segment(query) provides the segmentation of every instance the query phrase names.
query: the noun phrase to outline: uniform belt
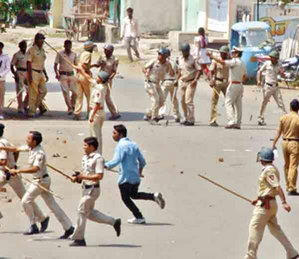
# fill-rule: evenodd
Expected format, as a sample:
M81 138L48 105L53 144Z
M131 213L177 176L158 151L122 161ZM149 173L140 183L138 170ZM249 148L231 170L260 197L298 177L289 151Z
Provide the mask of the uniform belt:
M46 174L41 177L35 177L33 178L34 180L41 179L49 177L49 176L50 175Z
M39 70L33 69L31 70L35 72L42 73L43 71L44 70Z
M73 76L74 74L74 72L72 71L66 72L68 71L59 71L60 75Z
M283 138L284 141L295 141L299 142L299 139L291 138Z
M271 87L277 86L279 84L273 84L267 83L265 84Z
M232 81L229 83L234 84L242 84L242 82L238 81Z
M176 81L176 79L165 79L162 81Z
M153 83L156 84L158 83L150 80L145 80L145 82L149 83Z
M215 79L216 81L220 81L223 82L224 80L225 79L216 77Z
M271 200L275 200L275 197L270 196L266 195L267 196L259 197L258 196L258 200L262 201L261 202L261 207L265 207L264 208L269 210L270 208L270 202Z
M191 79L190 79L184 82L185 83L189 82L194 81L195 78Z
M18 71L26 72L28 70L24 68L17 68L17 72Z
M85 189L98 188L100 187L99 183L93 185L89 185L83 184L83 188Z

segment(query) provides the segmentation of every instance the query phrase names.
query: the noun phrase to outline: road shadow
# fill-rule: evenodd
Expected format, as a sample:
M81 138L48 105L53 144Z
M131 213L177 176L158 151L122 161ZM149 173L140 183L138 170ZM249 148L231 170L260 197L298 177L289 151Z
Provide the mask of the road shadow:
M156 222L150 222L152 223L147 223L143 225L146 226L150 226L148 227L153 226L174 226L174 224L170 223Z
M10 257L1 257L0 255L0 259L10 259Z
M102 247L106 248L104 247L109 248L139 248L143 247L141 245L125 244L99 244L101 245L93 246L88 246L91 247Z
M73 119L73 115L68 115L66 111L51 110L47 112L42 116L40 116L33 118L29 118L23 114L19 114L16 109L12 108L8 108L10 109L5 109L5 120L29 120L34 121L53 120L57 120L74 121ZM133 112L121 112L121 118L117 120L115 120L115 122L120 121L142 121L143 119L144 114L143 113ZM87 121L87 114L86 112L82 112L80 121ZM106 114L106 120L109 121L110 114L108 111Z

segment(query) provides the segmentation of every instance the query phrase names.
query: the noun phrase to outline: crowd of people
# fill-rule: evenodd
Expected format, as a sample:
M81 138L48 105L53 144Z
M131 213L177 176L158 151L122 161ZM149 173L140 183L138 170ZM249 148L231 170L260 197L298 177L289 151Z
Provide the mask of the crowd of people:
M9 183L20 199L30 223L30 229L24 234L31 235L46 231L50 218L44 214L34 200L40 195L61 224L64 230L63 239L71 237L75 240L70 246L86 246L84 235L87 219L113 226L118 237L121 232L121 220L104 214L94 208L95 202L100 194L100 182L103 178L104 169L111 170L120 164L120 176L118 182L122 200L135 217L127 222L134 224L145 224L145 218L132 199L150 200L156 202L162 210L165 206L165 200L160 192L152 193L139 192L139 186L146 162L137 145L127 137L127 128L121 124L114 126L113 139L118 142L113 159L107 162L103 160L102 129L105 118L105 102L111 114L109 119L117 121L121 116L112 96L113 80L117 72L119 61L114 55L114 47L110 43L104 46L104 55L100 57L96 63L92 65L92 55L96 44L90 41L84 42L84 51L79 55L72 51L72 42L67 39L64 43L64 50L57 52L54 67L55 74L60 83L68 114L73 116L74 120L81 120L84 95L87 102L87 117L91 135L83 141L85 154L82 159L82 171L70 177L72 181L83 185L83 193L79 204L76 228L49 191L51 181L47 169L46 155L42 145L42 134L37 131L29 132L26 146L14 147L3 136L5 126L0 123L0 162L1 170L0 187ZM173 58L169 48L160 48L156 57L145 64L143 71L145 78L145 90L151 101L151 106L145 113L144 120L156 123L173 113L175 122L187 126L194 126L196 121L194 99L198 82L201 76L206 77L212 90L209 125L213 127L219 126L217 120L217 104L222 92L224 96L228 122L225 129L241 129L242 119L242 111L243 83L246 79L246 67L242 60L242 48L236 47L221 46L218 56L207 50L208 41L203 28L199 28L198 35L194 40L194 50L188 42L181 45L181 56ZM295 98L290 104L290 113L287 113L278 84L279 62L279 53L272 51L269 55L269 60L257 72L257 84L262 87L264 96L258 119L258 125L262 126L266 125L264 116L267 104L272 96L284 114L281 118L278 131L271 148L263 148L259 154L259 159L264 169L259 179L259 189L258 198L251 203L256 206L250 225L247 259L257 259L257 252L266 224L270 229L271 233L279 240L286 250L288 257L292 259L299 258L298 254L277 223L277 204L275 196L279 196L286 211L291 210L280 184L279 170L273 165L275 147L279 138L283 137L284 168L288 195L297 197L297 169L299 161L299 101ZM10 61L8 56L3 53L4 44L0 42L0 119L4 119L5 76L11 71L16 83L18 112L24 114L30 118L42 115L48 111L44 99L47 93L46 84L48 77L45 67L46 54L43 47L46 42L43 34L35 34L34 44L27 50L26 40L19 43L19 50ZM131 48L139 59L138 47L139 33L137 20L133 16L133 9L128 7L122 37L126 44L129 60L133 60ZM29 152L29 168L16 168L18 152ZM33 180L26 191L22 182L21 174L33 174ZM93 79L91 68L97 68L98 72ZM168 95L171 101L171 107L165 106Z

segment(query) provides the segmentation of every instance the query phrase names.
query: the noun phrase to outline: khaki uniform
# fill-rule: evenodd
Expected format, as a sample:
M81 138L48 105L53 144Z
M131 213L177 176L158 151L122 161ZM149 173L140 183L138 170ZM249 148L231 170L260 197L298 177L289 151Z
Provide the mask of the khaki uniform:
M165 64L161 64L157 59L153 59L145 65L145 69L149 69L150 67L150 73L149 80L145 80L145 89L150 98L152 103L151 108L147 110L146 114L148 118L154 119L158 118L159 113L159 109L164 105L164 96L161 87L161 82L164 78L165 76L168 72L169 63L167 60Z
M98 149L98 150L102 155L102 129L105 118L105 112L104 108L105 104L105 97L107 93L108 86L103 84L97 84L95 80L94 79L92 93L90 103L90 109L89 120L91 117L95 106L98 102L103 108L103 109L97 111L93 122L92 123L89 121L90 136L98 138L97 139L99 144Z
M73 111L73 110L75 106L77 93L76 86L77 80L74 73L73 68L70 64L65 61L66 58L70 63L75 65L76 63L77 57L76 53L72 52L68 55L66 54L64 50L59 52L60 56L58 53L55 60L55 64L59 64L60 83L65 102L67 106L69 111Z
M1 165L0 170L0 188L4 187L7 184L9 184L19 198L21 200L24 195L26 191L23 183L20 176L16 175L15 176L11 176L9 180L6 179L5 170ZM0 153L0 159L6 159L7 161L7 167L10 168L15 168L16 165L14 156L12 152L7 152L3 150ZM37 221L40 222L44 221L46 217L42 212L35 202L32 203L33 211ZM0 138L0 146L11 146L9 142L5 139L4 138Z
M229 67L229 85L226 92L225 105L227 113L228 125L235 125L240 126L242 118L242 100L244 88L242 83L244 74L246 76L246 68L244 62L239 58L233 58L233 59L225 61L225 66Z
M18 51L18 52L14 54L12 59L11 61L11 65L15 66L17 71L16 72L18 76L19 80L16 84L16 94L18 94L20 90L24 89L23 90L22 94L19 95L17 99L18 105L18 110L21 111L26 107L27 107L29 99L28 91L28 87L26 83L27 81L27 65L26 54L25 54L20 51ZM25 98L23 102L23 99L23 91L25 94Z
M181 71L181 75L182 75L179 82L179 98L182 108L184 115L184 120L195 123L195 111L194 98L196 90L196 86L192 85L197 73L200 68L198 64L191 54L190 56L186 59L182 56L179 57L179 65L178 69Z
M77 225L74 233L71 239L78 240L83 240L86 226L87 219L99 223L108 224L113 226L115 223L115 219L102 213L95 209L94 210L95 203L100 194L100 183L92 181L86 181L84 180L82 184L83 193L78 208L78 216ZM88 155L84 155L82 159L82 170L83 175L87 176L91 176L104 173L104 160L98 152L95 152Z
M90 86L91 88L90 83L84 76L79 73L77 73L77 96L74 114L78 116L81 114L83 105L83 95L85 95L87 102L87 110L89 113L90 101L90 93L91 91ZM92 53L88 51L85 51L80 55L78 63L79 66L84 64L87 65L87 73L90 74L90 69L92 58Z
M98 64L104 64L101 69L101 70L106 72L110 75L115 72L117 71L118 63L119 65L119 61L113 54L108 60L106 57L102 58L102 57L99 59ZM115 105L113 100L111 96L112 86L112 80L111 79L108 83L108 86L105 100L107 105L107 107L112 115L113 116L119 115L118 114L119 112L116 105Z
M26 54L27 62L31 62L32 68L32 82L30 86L29 87L29 115L35 115L37 107L41 110L45 110L46 109L42 103L42 101L45 97L47 93L46 83L46 79L44 74L43 71L45 69L45 65L46 55L44 50L42 47L41 49L35 45L31 47L30 47L27 52Z
M261 73L265 70L265 84L263 88L263 100L260 112L259 120L264 121L264 113L267 105L270 100L272 96L276 102L278 106L282 111L285 115L287 113L284 105L280 89L278 87L277 77L279 72L279 64L273 65L271 61L268 61L260 68L259 73Z
M177 90L175 89L177 89L175 85L176 79L176 75L172 76L168 73L165 76L163 81L161 87L163 93L164 99L164 105L160 108L159 113L160 116L165 116L166 114L166 101L169 93L170 95L171 101L174 101L171 103L175 118L178 119L180 118L179 108L177 96L176 92ZM172 67L175 72L177 71L177 66L175 62L171 60L168 62L170 62Z
M31 225L36 224L36 218L34 214L33 203L35 199L40 195L50 210L52 211L57 219L61 224L63 226L64 230L68 230L72 226L72 222L69 218L57 203L52 194L46 192L40 188L36 185L32 183L27 190L22 199L22 203L24 210L28 217ZM40 169L35 173L33 175L33 182L38 184L50 190L51 180L47 172L46 162L46 155L41 145L39 145L34 148L30 149L26 146L19 148L20 151L25 151L29 152L29 160L28 158L29 167L37 166Z
M283 140L282 145L285 163L284 168L286 184L287 191L296 191L297 187L296 186L297 182L299 155L299 117L297 113L293 111L289 112L291 113L281 116L280 123L279 127L282 133Z
M211 65L209 69L211 71L215 71L215 75L213 79L211 80L215 81L213 88L214 88L211 99L211 108L210 123L212 123L216 122L217 118L217 106L219 98L219 96L222 92L225 97L226 93L226 92L228 85L229 70L228 67L222 65L213 60Z
M270 204L270 208L266 208L258 201L253 213L249 228L249 232L248 249L245 259L257 259L257 252L259 245L262 240L264 232L266 226L268 226L270 232L282 245L285 249L287 254L287 258L291 258L295 257L298 253L294 248L278 224L276 216L277 214L277 204L275 198L276 195L278 195L276 188L280 186L279 181L279 173L277 169L272 165L267 165L263 170L261 175L259 179L259 184L258 197L271 197ZM273 258L275 257L273 254Z

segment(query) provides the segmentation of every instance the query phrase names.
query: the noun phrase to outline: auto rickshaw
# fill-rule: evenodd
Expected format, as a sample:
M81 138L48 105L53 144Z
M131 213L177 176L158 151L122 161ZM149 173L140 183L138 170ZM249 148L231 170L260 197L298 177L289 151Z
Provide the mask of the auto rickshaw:
M270 27L267 23L261 22L241 22L233 25L232 27L230 44L231 48L236 47L242 47L243 51L242 59L246 66L247 74L247 78L255 80L258 68L258 62L257 55L265 55L269 54L274 47L275 42L270 33Z

